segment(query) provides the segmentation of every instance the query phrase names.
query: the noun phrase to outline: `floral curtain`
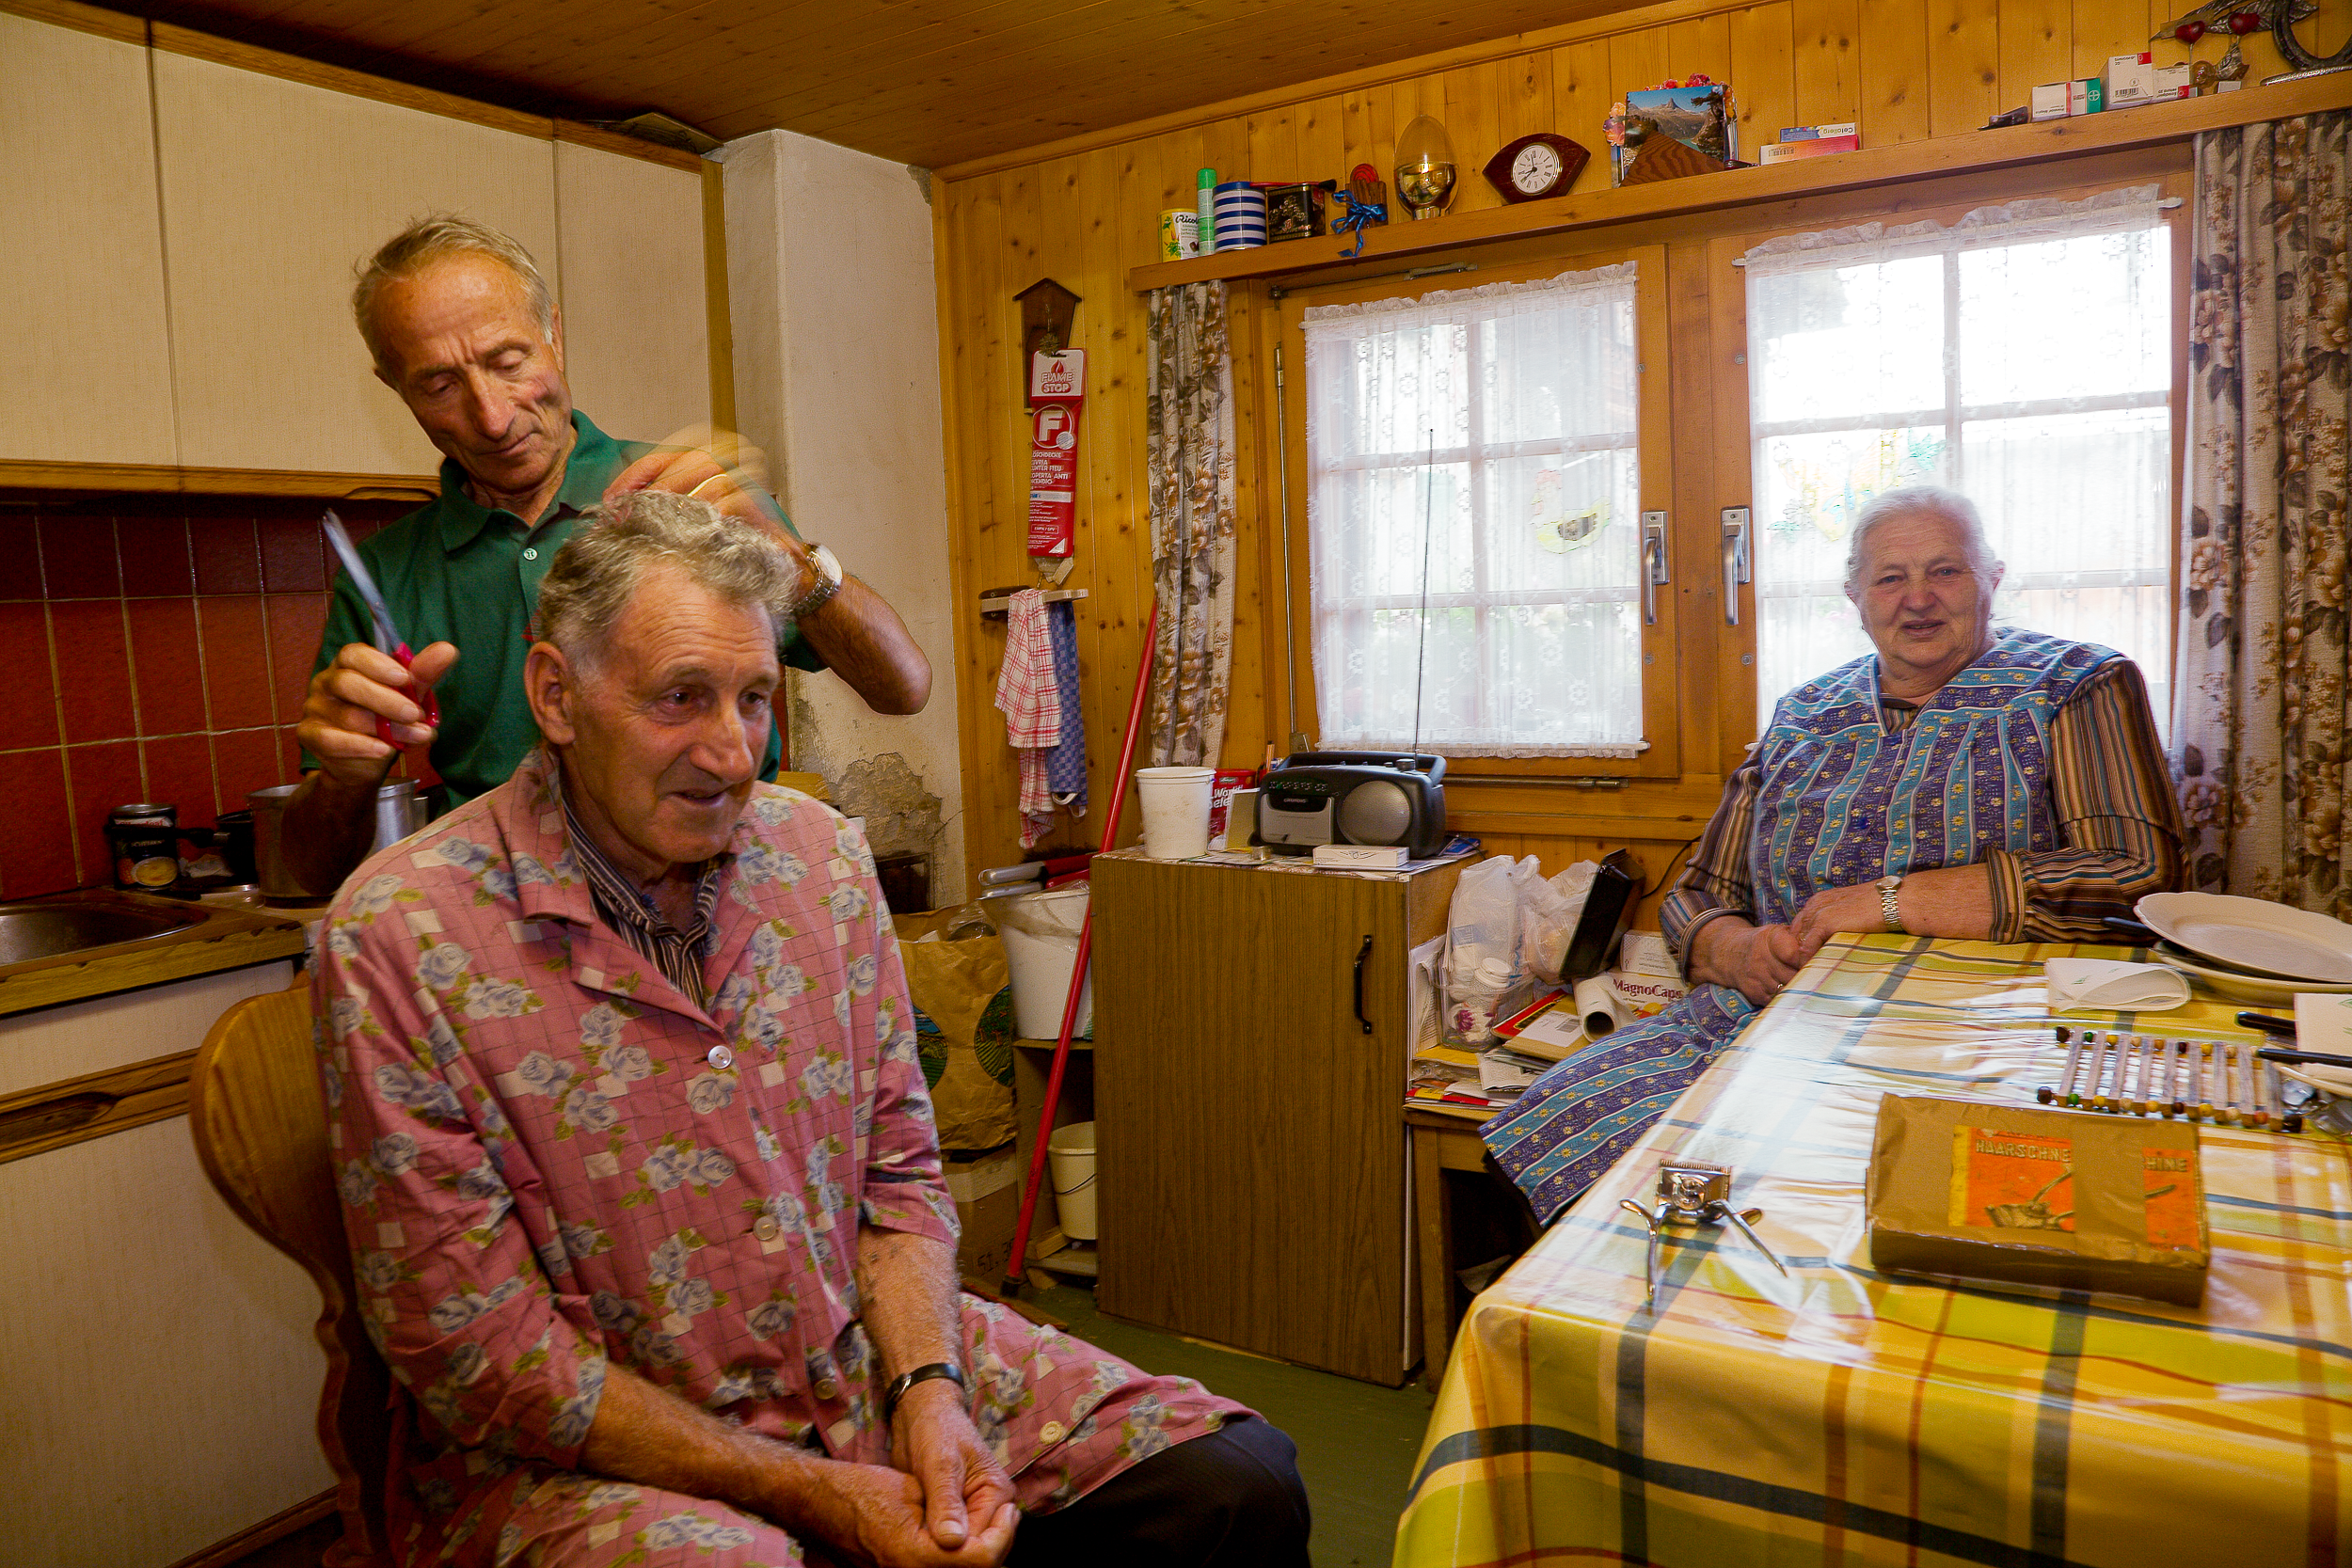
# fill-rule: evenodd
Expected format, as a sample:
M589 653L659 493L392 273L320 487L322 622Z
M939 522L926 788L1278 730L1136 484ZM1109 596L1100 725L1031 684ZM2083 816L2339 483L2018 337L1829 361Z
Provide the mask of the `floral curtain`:
M2177 649L2174 766L2190 831L2193 886L2280 901L2342 918L2352 911L2346 886L2343 812L2347 757L2346 496L2347 424L2352 422L2352 328L2345 247L2352 233L2352 111L2207 133L2197 139L2185 589Z
M1225 283L1215 281L1152 291L1148 297L1147 463L1155 593L1159 612L1154 654L1149 754L1152 765L1218 766L1232 677L1235 518L1232 367Z

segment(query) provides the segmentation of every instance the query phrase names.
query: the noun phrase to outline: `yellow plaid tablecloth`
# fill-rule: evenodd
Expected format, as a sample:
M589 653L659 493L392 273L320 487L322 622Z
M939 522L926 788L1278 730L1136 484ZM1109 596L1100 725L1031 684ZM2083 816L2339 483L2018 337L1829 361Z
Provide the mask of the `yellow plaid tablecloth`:
M2121 1297L1927 1281L1875 1272L1870 1262L1862 1191L1879 1098L1889 1090L2025 1103L2059 1071L2053 1021L2133 1030L2135 1014L2051 1013L2041 973L2048 956L2130 956L2112 948L1964 942L1881 936L1835 939L1656 1128L1470 1309L1445 1376L1398 1535L1399 1566L1557 1562L2225 1565L2344 1563L2352 1551L2352 1147L2338 1139L2207 1127L2202 1134L2213 1255L2204 1301L2194 1310ZM1644 1308L1645 1229L1617 1200L1648 1201L1659 1157L1672 1152L1735 1164L1735 1201L1765 1210L1757 1230L1791 1271L1785 1280L1734 1231L1675 1227L1654 1316ZM2201 991L2187 1008L2144 1017L2146 1031L2174 1037L2245 1038L2231 1004Z

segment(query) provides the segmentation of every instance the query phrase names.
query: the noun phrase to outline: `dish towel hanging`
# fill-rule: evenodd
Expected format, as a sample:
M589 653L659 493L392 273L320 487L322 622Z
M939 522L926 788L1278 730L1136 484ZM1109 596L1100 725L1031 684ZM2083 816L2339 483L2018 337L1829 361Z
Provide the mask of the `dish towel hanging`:
M1088 804L1087 763L1084 724L1078 684L1079 664L1075 640L1074 606L1067 600L1047 605L1053 678L1060 711L1059 742L1044 753L1046 782L1055 804L1068 811L1073 818L1084 818Z
M1028 589L1015 593L1008 609L1008 641L993 704L1006 715L1009 744L1017 750L1020 770L1021 843L1025 849L1034 847L1052 829L1054 801L1048 782L1046 754L1063 744L1062 716L1047 607L1040 590Z

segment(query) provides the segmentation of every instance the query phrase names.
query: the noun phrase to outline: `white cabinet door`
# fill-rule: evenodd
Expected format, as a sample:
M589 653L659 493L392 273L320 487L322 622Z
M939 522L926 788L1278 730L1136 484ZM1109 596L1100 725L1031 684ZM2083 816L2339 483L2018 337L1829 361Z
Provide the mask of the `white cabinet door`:
M6 239L0 245L0 301L6 301L6 330L0 330L0 459L166 465L176 463L164 272L146 51L137 45L0 13L0 214L5 214Z
M567 377L576 404L608 434L622 439L655 440L710 419L708 334L705 289L702 182L698 174L571 143L554 144L564 271L561 297L565 332Z
M430 473L439 459L397 398L375 380L348 310L355 264L413 219L437 211L460 214L506 230L528 248L558 287L554 147L548 141L157 50L153 63L182 462L192 467L405 474Z

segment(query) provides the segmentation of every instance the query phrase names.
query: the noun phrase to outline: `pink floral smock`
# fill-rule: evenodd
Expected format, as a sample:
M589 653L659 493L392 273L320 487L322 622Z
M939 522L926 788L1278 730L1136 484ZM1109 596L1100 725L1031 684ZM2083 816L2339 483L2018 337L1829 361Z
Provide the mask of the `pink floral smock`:
M864 836L833 810L790 790L757 785L736 830L706 959L712 1002L700 1009L596 916L539 752L504 784L369 862L345 884L324 925L313 988L336 1164L366 1325L397 1376L390 1543L403 1562L795 1563L801 1552L782 1529L723 1505L575 1473L610 1361L752 1430L865 1464L889 1463L876 1362L860 1323L852 1268L861 1224L953 1242L957 1232L915 1048L913 1008ZM1089 1346L966 1296L961 1303L973 1417L1030 1511L1054 1509L1156 1452L1248 1412L1182 1378L1153 1378Z

